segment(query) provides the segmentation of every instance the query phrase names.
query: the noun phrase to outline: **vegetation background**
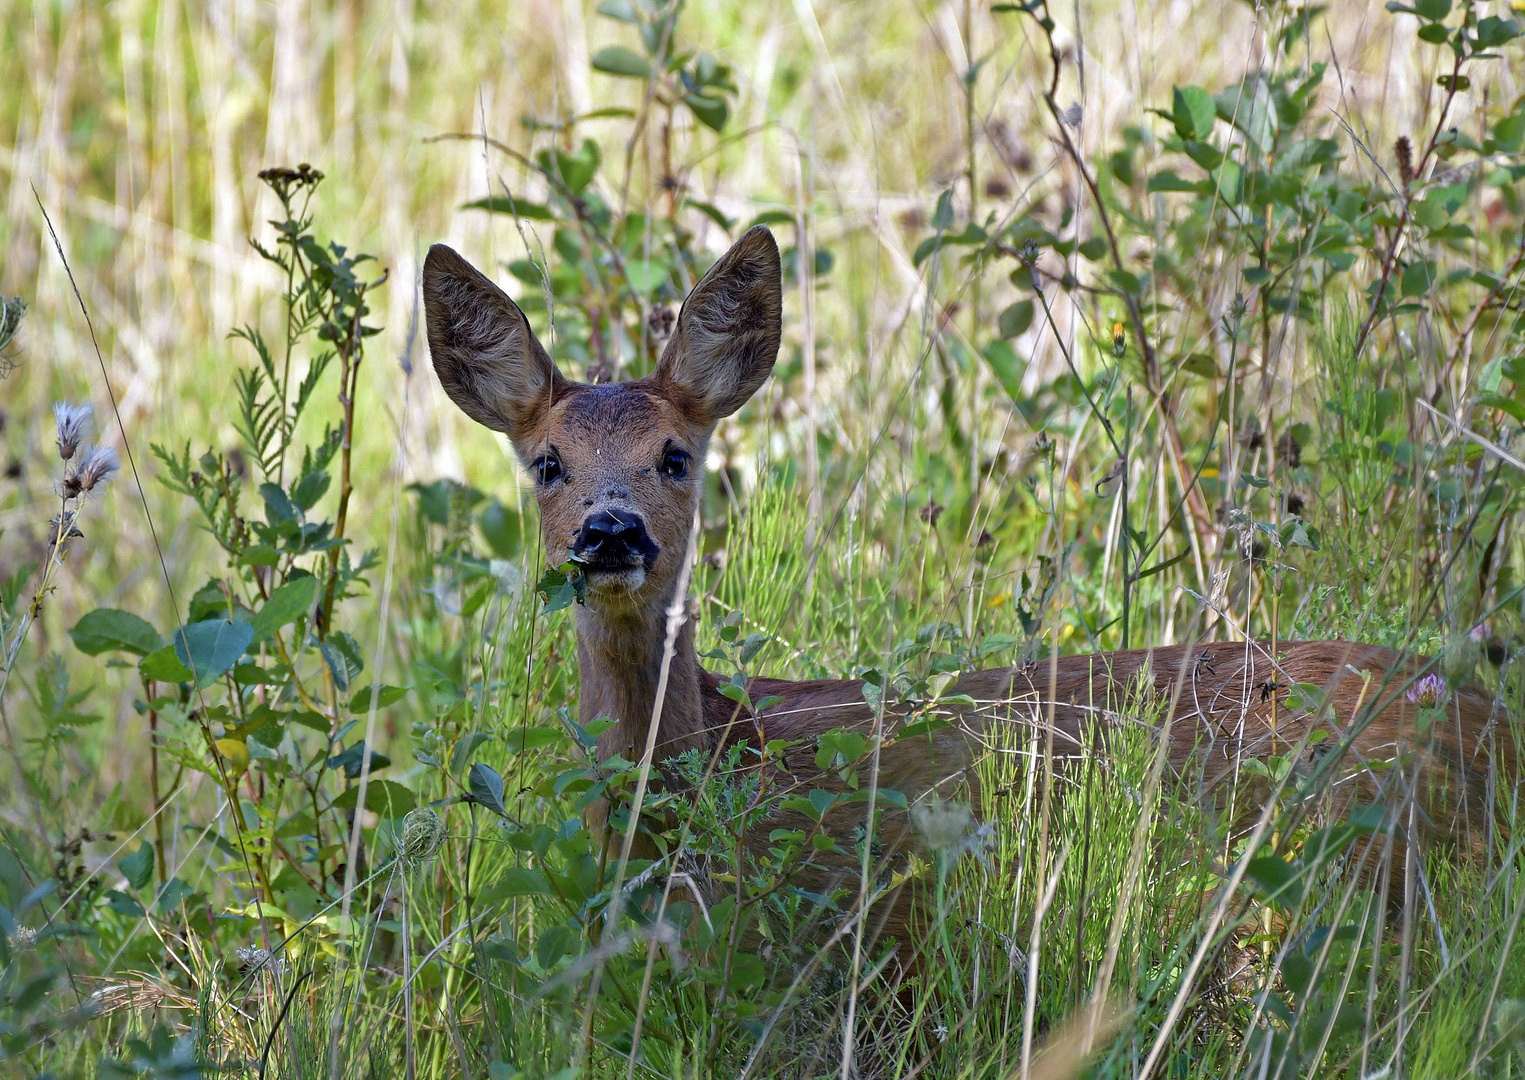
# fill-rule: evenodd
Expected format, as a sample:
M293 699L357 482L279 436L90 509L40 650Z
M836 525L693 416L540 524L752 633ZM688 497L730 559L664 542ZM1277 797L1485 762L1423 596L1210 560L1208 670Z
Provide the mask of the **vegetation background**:
M543 570L528 487L505 444L460 416L432 379L420 325L418 271L428 244L445 240L506 283L571 374L602 379L647 371L685 289L750 221L769 222L786 251L785 343L774 380L715 439L699 582L701 639L728 671L869 677L874 690L935 704L952 670L1047 655L1204 638L1352 636L1443 657L1443 677L1496 691L1500 741L1519 739L1522 465L1510 449L1525 418L1520 13L1503 4L1077 3L512 3L0 3L0 295L21 297L0 340L0 557L7 765L0 803L0 1067L59 1075L193 1075L213 1066L296 1075L854 1074L859 1075L1516 1075L1525 1065L1520 841L1489 831L1476 861L1437 848L1399 906L1342 862L1355 834L1402 826L1308 812L1333 778L1300 783L1294 752L1250 769L1278 823L1252 846L1157 779L1146 739L1056 801L1030 799L980 823L955 814L916 873L935 894L937 962L895 995L838 949L806 947L815 899L789 892L802 838L766 867L737 867L727 839L752 788L729 779L667 838L676 855L636 891L687 873L699 894L744 879L783 900L673 907L673 937L622 898L577 822L583 802L630 780L583 760L567 602ZM116 480L74 497L55 447L54 402L90 402L99 439L123 458ZM992 783L1031 795L1045 784L1040 766L1002 763ZM826 764L853 770L862 740L822 746ZM1513 775L1494 783L1505 820L1517 810Z

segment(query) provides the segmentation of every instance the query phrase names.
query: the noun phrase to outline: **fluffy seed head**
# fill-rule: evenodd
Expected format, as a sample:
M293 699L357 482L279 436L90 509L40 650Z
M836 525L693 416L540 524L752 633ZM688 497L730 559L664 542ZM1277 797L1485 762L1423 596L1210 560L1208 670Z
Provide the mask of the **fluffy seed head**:
M119 459L113 448L96 444L83 452L77 466L67 474L63 482L64 494L68 497L76 497L108 481L120 467Z
M93 408L87 404L72 404L61 401L53 405L57 432L57 443L61 460L68 461L72 459L89 430L93 414Z

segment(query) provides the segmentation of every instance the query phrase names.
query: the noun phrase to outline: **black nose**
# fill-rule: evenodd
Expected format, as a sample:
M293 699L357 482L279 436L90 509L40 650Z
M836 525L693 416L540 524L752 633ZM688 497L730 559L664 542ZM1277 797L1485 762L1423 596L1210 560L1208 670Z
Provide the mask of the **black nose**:
M635 565L638 561L650 567L660 549L649 536L643 520L639 515L613 508L608 508L591 515L585 520L571 552L582 562L596 566L619 567Z

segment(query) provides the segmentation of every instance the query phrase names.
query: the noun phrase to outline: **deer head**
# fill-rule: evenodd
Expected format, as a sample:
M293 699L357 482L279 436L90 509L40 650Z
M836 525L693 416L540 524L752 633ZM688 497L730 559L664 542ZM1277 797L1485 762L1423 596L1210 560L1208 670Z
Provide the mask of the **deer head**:
M472 419L507 435L534 481L546 559L554 565L573 557L585 570L587 613L579 612L579 650L592 641L618 639L602 659L623 668L648 662L653 638L659 656L666 609L674 596L702 488L708 442L718 421L743 406L771 372L780 342L781 268L777 245L768 229L758 225L741 238L698 283L682 305L675 329L652 376L635 381L590 386L564 377L532 333L525 316L507 295L453 250L435 244L424 262L423 283L428 335L434 367L447 394ZM635 700L604 703L616 719L632 722L641 705ZM583 665L584 697L588 696L588 677L596 663ZM680 685L675 698L680 711L687 691Z

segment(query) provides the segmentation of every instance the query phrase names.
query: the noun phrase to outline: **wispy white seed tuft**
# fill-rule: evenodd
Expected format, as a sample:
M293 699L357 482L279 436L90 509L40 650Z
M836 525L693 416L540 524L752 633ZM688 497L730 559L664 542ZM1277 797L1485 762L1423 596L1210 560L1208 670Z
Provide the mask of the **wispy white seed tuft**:
M75 498L108 481L120 467L119 460L113 448L97 445L83 450L77 465L66 474L63 483L63 495L68 498Z
M93 408L87 404L76 405L61 401L55 403L53 407L57 432L57 441L60 457L65 461L71 460L89 431L93 415Z
M120 468L120 462L114 449L108 446L98 445L89 449L84 455L79 470L82 490L88 492L98 485L109 481Z

